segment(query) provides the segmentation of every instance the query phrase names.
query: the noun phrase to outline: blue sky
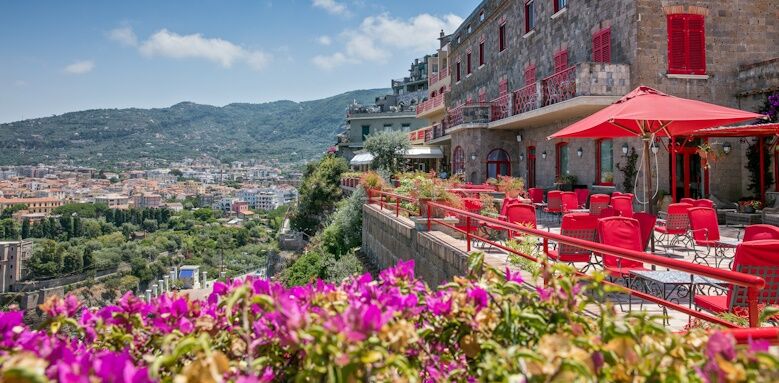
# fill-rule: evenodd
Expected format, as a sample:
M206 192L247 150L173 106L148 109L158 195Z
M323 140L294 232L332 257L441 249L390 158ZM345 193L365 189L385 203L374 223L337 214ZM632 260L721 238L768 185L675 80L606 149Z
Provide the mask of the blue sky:
M284 99L300 101L324 97L355 89L388 87L390 79L405 76L411 60L435 49L437 30L444 28L448 33L479 4L479 0L401 0L381 1L359 0L305 0L181 1L140 0L126 1L45 1L28 0L0 2L0 123L92 108L163 107L183 101L220 105L236 102L260 102Z

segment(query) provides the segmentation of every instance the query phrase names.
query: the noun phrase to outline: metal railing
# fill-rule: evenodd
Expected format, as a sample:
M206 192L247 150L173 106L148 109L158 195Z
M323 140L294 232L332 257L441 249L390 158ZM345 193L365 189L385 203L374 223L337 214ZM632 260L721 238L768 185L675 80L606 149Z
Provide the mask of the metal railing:
M538 99L537 82L525 86L513 92L513 115L524 113L538 108Z
M495 121L506 118L511 116L510 103L511 94L505 94L491 101L491 112L490 121Z
M722 318L630 288L610 282L605 283L619 288L631 297L635 297L696 318L732 329L742 329L732 332L737 339L746 340L749 335L758 336L762 339L771 339L775 342L779 341L779 328L768 328L757 329L759 319L758 294L766 282L758 276L696 264L685 261L579 239L515 224L485 216L431 201L426 203L427 211L421 212L403 208L400 203L419 205L414 198L383 191L372 191L368 203L376 203L376 196L382 209L393 205L397 217L403 212L410 216L419 215L427 218L427 228L431 231L433 223L463 233L469 253L475 240L535 262L542 262L539 258L511 249L504 244L481 235L469 229L475 226L488 225L492 228L498 228L509 232L525 234L541 238L544 254L548 253L550 241L579 248L603 255L608 255L710 278L746 288L748 292L748 317L750 329L745 329ZM465 229L450 224L432 214L433 210L465 220ZM579 277L592 278L587 274L576 272Z
M543 79L542 81L543 95L543 100L544 106L546 106L570 99L576 96L576 66L572 66Z

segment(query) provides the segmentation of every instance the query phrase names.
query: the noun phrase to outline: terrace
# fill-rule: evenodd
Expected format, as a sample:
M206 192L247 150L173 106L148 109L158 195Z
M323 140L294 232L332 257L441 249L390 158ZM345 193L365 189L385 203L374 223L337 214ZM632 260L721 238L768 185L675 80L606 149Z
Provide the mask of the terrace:
M534 200L520 199L508 205L503 204L505 194L498 192L490 185L464 186L447 190L463 199L464 208L455 208L449 203L422 200L390 190L384 191L373 190L366 206L363 233L365 252L376 259L381 267L401 259L413 259L420 267L420 272L431 284L445 281L464 271L467 255L474 251L484 252L487 264L502 270L508 267L521 273L530 290L545 283L530 272L530 265L551 262L565 263L577 268L580 278L596 278L597 273L605 273L609 277L602 282L620 290L609 298L623 315L631 311L663 316L665 325L678 331L708 323L734 329L757 326L759 313L763 306L777 303L777 265L766 266L759 272L745 265L744 256L750 248L779 246L779 229L765 231L760 238L774 236L773 242L762 241L752 242L755 230L740 226L719 225L713 212L714 226L706 220L706 230L701 229L700 213L709 213L705 200L700 207L684 206L685 223L679 224L677 211L671 209L672 216L655 224L654 215L647 224L648 213L633 213L633 196L617 196L602 206L590 197L580 204L576 196L559 201L560 193L551 193L539 202L537 192L532 192ZM641 247L631 247L629 243L616 241L599 230L607 224L623 224L636 223L636 237L643 237ZM496 216L483 214L483 203L493 198L498 210L503 206L514 206ZM594 228L584 236L583 228L571 228L570 223L575 218L598 223L600 228ZM741 330L756 336L768 335L775 341L779 330L771 327L766 334L756 330ZM733 321L734 312L744 316L744 323ZM724 301L724 310L709 303ZM671 235L665 228L679 226ZM620 205L620 199L627 199L628 206ZM625 226L620 226L610 232L625 230ZM641 264L628 269L631 263ZM523 215L517 211L532 212Z

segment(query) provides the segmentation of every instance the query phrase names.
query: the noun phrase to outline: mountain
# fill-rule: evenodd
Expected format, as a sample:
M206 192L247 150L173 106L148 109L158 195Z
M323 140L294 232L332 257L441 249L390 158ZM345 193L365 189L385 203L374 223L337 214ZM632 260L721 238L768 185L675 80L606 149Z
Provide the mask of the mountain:
M16 165L72 161L78 165L105 166L118 162L162 159L175 160L207 154L226 161L256 158L268 160L275 159L284 162L297 162L315 157L332 145L343 126L347 106L355 100L362 103L372 103L377 96L389 93L388 88L352 91L324 99L302 102L278 101L259 104L237 103L220 107L184 102L166 108L144 109L101 109L73 112L50 117L0 124L0 165Z

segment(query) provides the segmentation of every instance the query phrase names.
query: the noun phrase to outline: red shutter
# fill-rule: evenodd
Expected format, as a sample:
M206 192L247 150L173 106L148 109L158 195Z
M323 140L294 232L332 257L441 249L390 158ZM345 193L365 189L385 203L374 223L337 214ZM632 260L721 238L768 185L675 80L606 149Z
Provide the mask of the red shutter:
M688 38L687 42L688 46L687 50L688 58L687 62L688 66L687 68L691 74L706 74L705 39L704 17L701 15L687 15L687 34Z
M668 39L668 73L686 73L686 40L687 35L685 29L685 15L679 14L671 14L667 16Z
M556 73L561 71L567 68L568 64L568 54L567 50L562 50L555 54L554 59L554 72Z
M602 62L601 49L601 43L600 32L596 32L593 36L592 41L592 58L593 62Z
M600 46L601 52L600 56L601 58L601 62L607 63L611 63L611 57L610 52L611 54L610 41L610 27L602 31L600 38Z
M532 84L536 82L536 68L534 65L526 68L524 74L524 80L525 86L531 85Z

